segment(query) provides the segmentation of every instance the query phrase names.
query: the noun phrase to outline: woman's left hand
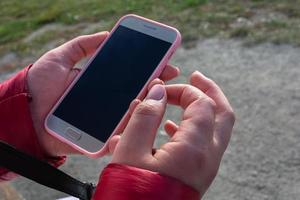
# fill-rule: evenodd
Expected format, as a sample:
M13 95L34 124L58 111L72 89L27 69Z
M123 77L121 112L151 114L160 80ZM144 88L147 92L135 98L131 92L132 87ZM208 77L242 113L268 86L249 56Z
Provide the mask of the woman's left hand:
M32 97L32 101L30 103L30 107L33 123L41 146L48 155L53 156L59 156L78 152L76 150L47 133L44 127L44 121L51 108L78 74L79 70L74 67L77 62L84 58L93 54L108 35L108 32L102 32L91 35L80 36L46 53L36 62L33 65L29 70L27 80L29 91ZM175 78L179 73L179 69L170 65L167 65L160 78L165 81Z

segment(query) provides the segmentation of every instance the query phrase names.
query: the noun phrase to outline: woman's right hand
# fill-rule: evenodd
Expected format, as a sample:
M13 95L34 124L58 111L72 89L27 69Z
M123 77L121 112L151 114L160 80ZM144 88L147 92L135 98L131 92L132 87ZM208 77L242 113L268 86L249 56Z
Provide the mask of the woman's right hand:
M219 167L222 156L228 144L231 134L235 119L233 110L225 96L219 87L214 82L198 72L194 72L190 78L190 84L183 84L165 85L156 84L150 90L145 100L137 105L135 107L129 122L121 136L115 136L115 140L119 140L113 150L112 162L129 165L157 172L177 179L199 191L202 196L215 177ZM173 104L180 106L184 111L182 115L182 120L179 125L171 121L167 121L165 125L165 130L170 136L170 140L162 146L153 154L152 149L154 140L165 110L167 102Z

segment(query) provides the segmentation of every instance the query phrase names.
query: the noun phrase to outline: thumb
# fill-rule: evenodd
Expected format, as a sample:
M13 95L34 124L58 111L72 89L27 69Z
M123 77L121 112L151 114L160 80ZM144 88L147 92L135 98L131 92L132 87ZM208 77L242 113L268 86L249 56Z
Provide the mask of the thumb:
M157 84L152 87L144 101L139 104L135 109L131 117L115 150L113 157L113 162L126 163L131 160L135 160L139 159L143 156L147 155L152 155L152 149L157 130L160 124L165 111L166 105L167 100L166 93L164 86Z
M90 35L85 35L77 37L60 46L53 50L52 49L52 53L55 53L64 59L65 67L69 69L73 68L74 65L83 58L91 55L96 51L99 46L105 39L108 35L108 32L104 31L105 32L102 32Z

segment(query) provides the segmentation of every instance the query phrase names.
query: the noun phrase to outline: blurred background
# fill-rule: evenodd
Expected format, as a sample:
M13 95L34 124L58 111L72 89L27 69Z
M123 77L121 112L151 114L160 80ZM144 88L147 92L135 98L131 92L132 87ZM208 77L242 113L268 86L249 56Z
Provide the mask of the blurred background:
M197 0L71 0L0 0L0 81L7 79L20 69L33 62L47 51L58 46L68 40L79 35L93 33L110 29L123 14L134 13L177 27L183 36L183 43L171 60L172 64L180 67L182 74L174 82L186 82L189 74L197 69L217 82L227 95L235 110L237 119L232 138L221 164L220 170L211 187L203 199L211 200L230 199L236 200L243 199L247 200L284 199L292 200L299 199L300 193L300 31L300 0ZM0 183L0 199L7 200L50 200L66 196L65 194L46 188L24 178L19 178L9 183ZM100 171L109 161L109 157L93 160L80 156L70 156L67 162L61 169L71 175L84 181L97 181ZM169 106L165 119L180 120L181 109ZM157 148L169 139L161 128L156 141Z

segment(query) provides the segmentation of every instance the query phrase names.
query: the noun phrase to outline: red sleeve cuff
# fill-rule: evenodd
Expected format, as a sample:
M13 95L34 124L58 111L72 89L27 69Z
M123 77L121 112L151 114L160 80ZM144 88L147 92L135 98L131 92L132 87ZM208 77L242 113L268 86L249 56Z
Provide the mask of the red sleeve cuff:
M199 200L200 196L199 192L175 179L158 173L130 166L118 164L110 164L103 170L93 198L95 200L109 199L110 200L159 200L161 199L166 200Z
M43 151L38 142L37 136L34 129L31 117L29 106L30 96L28 92L26 79L28 70L32 66L28 66L10 79L0 84L0 140L4 141L9 144L20 150L36 157L43 160L47 161L55 166L59 166L65 161L65 157L48 157ZM0 168L0 177L4 177L8 170Z

